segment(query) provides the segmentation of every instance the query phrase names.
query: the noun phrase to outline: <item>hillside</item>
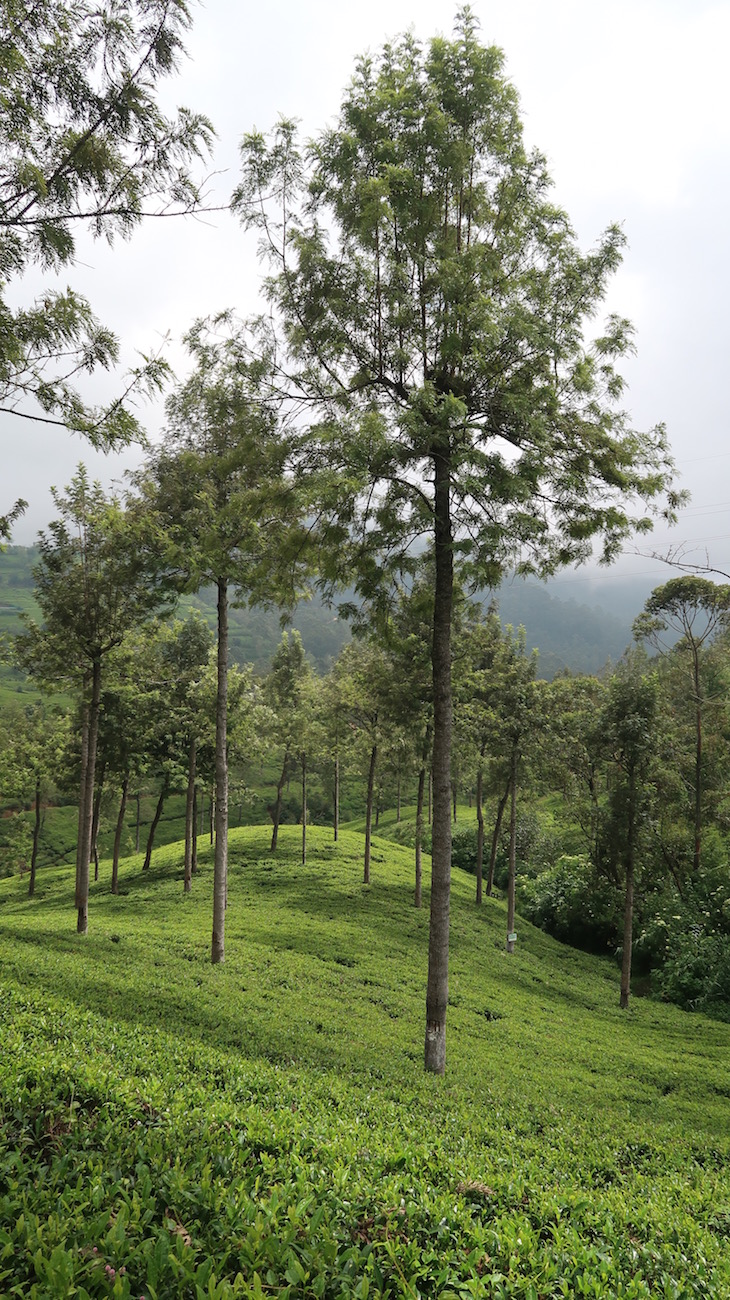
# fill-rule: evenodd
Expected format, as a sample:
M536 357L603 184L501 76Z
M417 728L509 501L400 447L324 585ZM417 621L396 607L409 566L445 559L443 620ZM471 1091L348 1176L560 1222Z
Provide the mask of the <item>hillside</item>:
M145 877L138 857L123 861L120 897L108 894L108 863L91 895L89 937L74 935L73 870L46 869L31 903L19 878L0 882L0 1293L12 1297L100 1296L226 1300L233 1296L560 1297L727 1297L730 1293L730 1107L727 1068L730 1028L645 1000L620 1013L616 968L559 945L522 922L515 957L504 953L505 911L499 900L474 909L471 879L454 872L447 1078L425 1077L421 1066L428 913L411 907L411 853L387 841L374 840L373 885L361 885L362 836L311 829L309 862L299 865L299 828L285 826L276 858L268 853L268 831L252 828L233 832L225 966L209 966L212 863L206 851L190 897L182 894L180 844L160 851Z
M564 588L518 580L504 584L496 593L486 593L481 597L486 605L492 596L498 600L502 622L525 627L528 647L537 647L540 652L539 675L549 678L566 667L575 672L598 672L609 658L617 660L631 640L631 622L641 608L648 591L628 579L623 600L621 579L613 582L610 589L610 609L561 597ZM260 670L265 670L281 634L279 615L273 610L233 608L230 612L231 657L238 663L252 663ZM291 623L300 633L307 651L320 670L325 670L349 636L349 626L338 617L336 608L327 606L316 596L298 606ZM34 612L32 566L35 556L34 548L10 547L0 554L0 633L20 630L19 612ZM196 607L214 627L216 616L215 593L211 588L181 601L181 609Z

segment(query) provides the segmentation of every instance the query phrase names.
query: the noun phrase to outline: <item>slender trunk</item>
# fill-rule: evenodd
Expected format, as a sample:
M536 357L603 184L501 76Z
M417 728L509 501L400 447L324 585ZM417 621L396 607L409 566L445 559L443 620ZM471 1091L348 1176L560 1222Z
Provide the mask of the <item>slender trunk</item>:
M289 751L287 746L284 757L280 779L277 785L276 799L272 816L273 824L271 847L271 852L274 852L277 848L281 809L282 795L285 783L286 783L289 764Z
M427 1071L443 1075L445 1067L448 977L451 855L451 824L450 820L452 703L451 694L451 633L453 586L453 561L450 504L450 451L446 446L434 454L434 536L435 572L432 662L434 721L433 764L433 816L430 924L424 1062Z
M214 843L215 827L216 823L215 819L216 811L216 800L215 789L211 793L209 804L209 840L211 847Z
M306 865L306 837L307 815L307 767L306 752L302 751L301 757L302 779L302 853L301 855L302 865Z
M476 871L476 901L477 905L482 905L483 883L484 822L482 801L483 783L483 769L480 761L477 773L476 792L477 838Z
M102 763L99 779L95 793L94 799L92 819L92 851L95 867L94 880L98 881L99 858L98 857L98 833L100 817L100 810L104 783L106 772L106 759Z
M40 775L37 773L35 785L35 815L30 868L29 897L33 897L35 891L37 859L40 833L41 829L41 782Z
M205 791L201 789L200 799L199 822L199 833L202 837L204 827L205 809Z
M169 788L169 779L165 776L161 789L153 818L151 823L147 841L146 850L142 870L147 871L150 867L156 832L161 818L165 802Z
M195 735L191 735L189 743L189 752L188 775L186 799L185 838L184 861L184 892L190 892L191 888L193 852L194 820L194 804L197 748Z
M633 931L633 915L635 856L635 777L632 770L629 779L628 822L627 833L626 877L622 967L621 975L620 1008L625 1009L629 1007L632 955Z
M509 954L514 952L515 940L511 937L514 933L515 915L516 869L516 798L517 776L517 750L513 748L511 767L510 800L509 872L508 891L507 926L507 936L506 949Z
M136 796L136 820L135 843L135 853L140 853L140 793L138 789Z
M453 817L453 821L455 825L457 821L457 790L456 783L452 783L452 795Z
M81 745L79 799L77 826L76 868L75 889L75 906L79 909L78 926L79 932L85 932L86 927L81 931L81 897L88 898L88 883L83 895L83 869L82 865L84 846L84 834L86 799L86 785L88 777L89 729L90 717L90 706L88 698L89 680L85 675L83 690L84 698L81 719Z
M422 849L423 815L426 775L425 768L423 765L419 771L417 797L416 816L415 859L415 877L414 906L419 909L422 907Z
M227 891L228 778L227 743L228 626L227 579L221 578L218 582L218 635L216 725L216 757L215 842L211 960L212 964L223 963L225 955L225 911Z
M129 776L127 772L123 779L120 806L115 831L113 850L111 893L115 895L118 894L118 870L121 840L127 804L129 783Z
M193 822L192 841L191 864L191 873L194 875L197 871L197 848L198 832L197 809L197 800L198 796L197 787L195 787L193 797Z
M85 776L82 782L83 797L79 820L80 832L80 841L77 847L77 879L76 888L77 932L84 935L88 930L89 865L91 853L96 756L101 688L101 663L97 660L92 664L91 695L88 712L88 746L86 755Z
M693 863L695 875L699 874L701 855L702 820L702 719L698 654L695 648L694 655L694 677L696 724L695 786L694 811L694 846Z
M340 773L339 754L336 754L335 759L334 782L334 841L338 842L339 826L339 812L340 790Z
M490 859L486 892L487 896L491 896L493 890L496 859L503 816L511 786L510 780L508 780L504 793L499 801L492 837L490 852Z
M428 825L431 826L433 819L433 775L431 770L429 770L428 775L427 804L427 813Z
M377 756L377 745L373 744L371 751L368 776L367 795L364 865L364 883L369 885L370 881L371 837L374 784Z
M400 773L398 773L397 784L397 815L396 820L399 824L401 820L401 778Z

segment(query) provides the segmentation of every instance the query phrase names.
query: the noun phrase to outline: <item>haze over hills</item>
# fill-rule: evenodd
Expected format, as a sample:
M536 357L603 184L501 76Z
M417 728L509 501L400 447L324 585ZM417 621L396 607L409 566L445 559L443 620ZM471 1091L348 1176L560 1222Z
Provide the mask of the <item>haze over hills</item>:
M631 640L631 625L652 587L646 580L612 575L612 581L590 586L591 603L567 596L559 579L552 583L517 580L503 584L497 593L482 593L484 604L496 598L503 623L525 628L528 649L537 648L540 654L538 674L549 679L562 670L593 673L600 671L608 660L617 661ZM350 636L348 623L339 617L336 606L327 606L316 596L299 604L291 625L300 632L305 646L318 668L324 671ZM252 663L258 670L265 670L281 634L281 621L276 610L232 609L230 615L231 654L234 661ZM20 630L19 613L32 610L34 548L13 546L0 554L0 633ZM180 607L198 608L212 625L215 621L215 592L211 589L183 600Z

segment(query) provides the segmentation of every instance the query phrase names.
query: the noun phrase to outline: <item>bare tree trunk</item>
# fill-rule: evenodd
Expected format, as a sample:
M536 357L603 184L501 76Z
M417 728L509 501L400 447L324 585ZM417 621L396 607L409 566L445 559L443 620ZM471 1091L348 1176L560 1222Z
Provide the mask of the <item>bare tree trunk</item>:
M272 816L273 824L271 847L271 852L275 851L277 847L281 810L282 793L286 782L289 764L289 751L287 747L285 752L280 779L277 785L276 799Z
M196 756L197 748L195 735L191 735L189 743L189 752L188 775L186 798L185 839L184 860L184 892L190 892L191 888L193 852L195 779L196 775Z
M337 842L339 833L339 813L340 791L340 773L339 752L335 756L334 787L334 841Z
M373 744L371 752L368 777L367 794L364 865L364 883L369 885L370 881L371 837L374 785L377 755L377 745Z
M218 638L217 671L216 732L216 760L215 843L211 964L223 963L225 955L225 913L227 889L228 780L227 735L228 634L228 613L227 580L221 577L218 582Z
M35 893L37 858L42 819L41 808L41 782L40 775L36 773L35 792L35 815L31 859L28 897L32 897Z
M195 787L193 797L193 822L192 841L191 864L191 873L194 875L197 871L197 848L198 832L197 809L197 787Z
M482 905L483 883L484 821L482 800L483 784L483 768L480 760L477 773L476 793L477 835L476 874L476 901L477 905Z
M432 665L434 718L432 867L428 971L424 1063L427 1071L443 1075L445 1069L448 978L451 856L451 742L452 720L451 677L451 632L453 589L453 561L450 507L450 451L447 445L434 453L434 537L435 571Z
M453 818L454 825L457 821L457 787L455 781L451 786L452 792Z
M169 778L166 776L163 781L155 811L150 827L142 870L147 871L150 867L156 832L161 818L165 802L169 789Z
M621 1010L629 1007L631 975L633 935L633 912L635 861L635 776L632 770L629 779L629 797L627 839L626 874L623 944L620 1001Z
M513 938L515 919L516 867L516 797L517 775L517 750L513 748L511 767L510 800L509 875L508 886L507 935L506 950L509 954L514 952L515 942Z
M129 776L127 772L123 779L120 806L116 824L113 848L112 876L111 889L112 894L118 894L118 870L121 840L127 804L129 783Z
M199 833L202 837L204 827L205 811L205 790L201 790L200 799L199 822Z
M511 783L509 779L504 792L499 801L492 837L490 852L490 859L486 892L487 896L491 896L493 890L496 859L503 816L510 790Z
M140 793L138 789L136 796L136 820L135 843L135 853L140 853Z
M302 865L306 865L306 837L307 815L307 765L306 752L302 751L301 757L302 779L302 852L301 857Z
M106 771L106 761L103 761L95 793L94 800L92 820L92 853L95 866L94 881L98 881L99 862L98 853L98 833L100 817L100 810Z
M95 661L92 666L91 695L88 711L88 735L85 766L83 740L82 745L82 786L79 821L80 834L77 849L76 896L77 920L77 933L86 934L88 930L89 867L91 852L95 772L101 685L101 662Z

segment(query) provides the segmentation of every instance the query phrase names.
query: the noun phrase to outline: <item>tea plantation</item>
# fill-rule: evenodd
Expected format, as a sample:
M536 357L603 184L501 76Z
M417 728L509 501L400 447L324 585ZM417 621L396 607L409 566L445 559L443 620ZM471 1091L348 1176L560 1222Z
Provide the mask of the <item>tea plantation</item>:
M454 872L447 1077L425 1076L422 1067L428 912L413 909L411 852L376 839L370 888L361 885L362 836L311 829L307 867L299 865L299 828L283 827L276 857L268 852L269 830L246 828L232 832L225 966L209 965L212 861L203 853L191 896L183 895L181 845L160 849L148 874L134 856L122 864L120 897L108 893L108 864L91 892L89 937L76 937L72 868L45 869L32 902L19 878L0 882L0 1296L44 1300L48 1297L220 1300L230 1297L552 1297L730 1297L730 1027L644 999L619 1012L617 968L570 950L522 923L514 957L504 953L505 906L497 900L475 908L470 877Z

